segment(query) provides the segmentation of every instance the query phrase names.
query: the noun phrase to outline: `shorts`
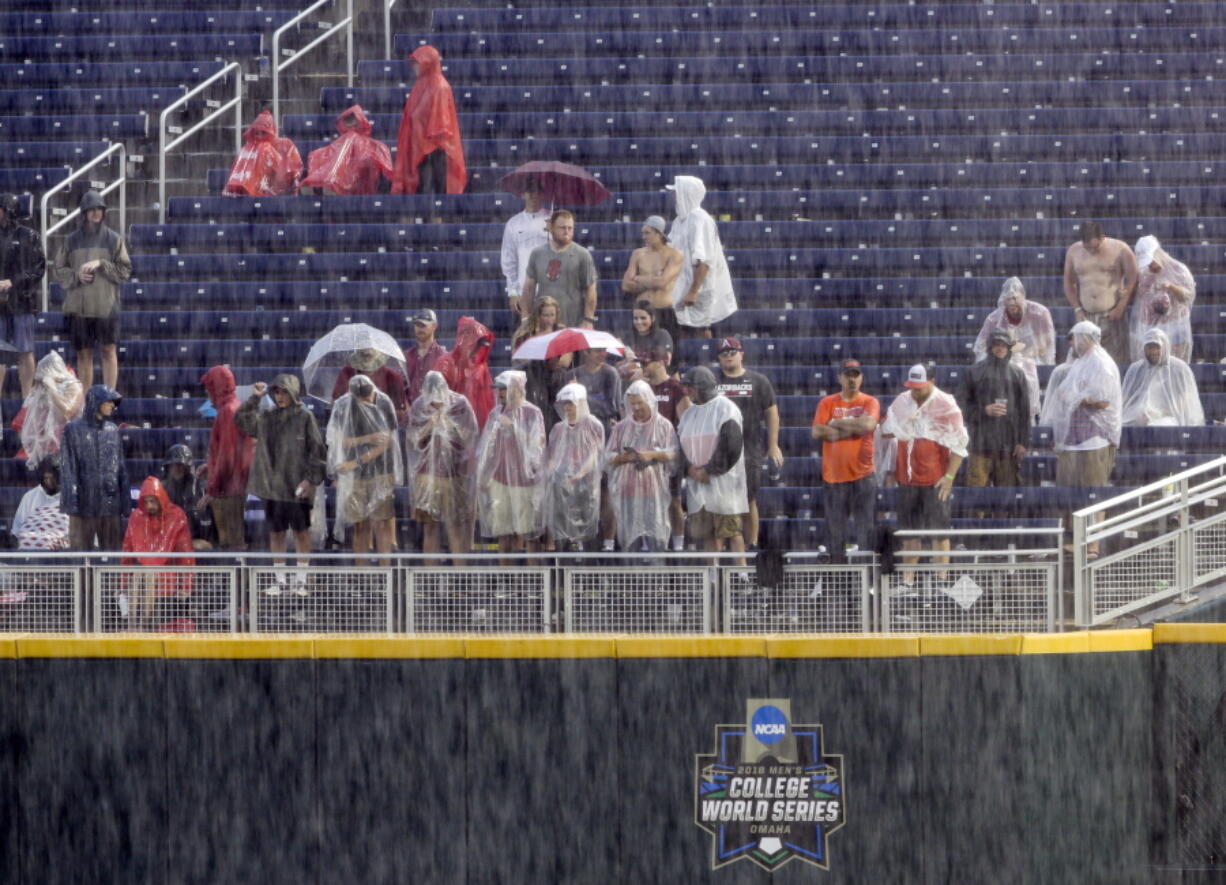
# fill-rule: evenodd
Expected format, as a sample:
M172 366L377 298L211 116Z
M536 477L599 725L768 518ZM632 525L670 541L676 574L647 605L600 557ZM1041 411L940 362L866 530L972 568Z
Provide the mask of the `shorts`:
M96 345L103 346L117 345L119 341L120 324L119 313L103 318L82 316L77 314L66 315L68 330L73 348L78 351L93 349Z
M443 477L427 474L420 474L414 477L413 494L414 519L423 523L454 522L457 516L457 495L458 479L450 477Z
M32 353L34 349L34 330L36 319L34 315L27 313L13 315L7 315L3 317L3 339L14 346L15 350L19 353Z
M510 486L491 480L487 494L489 504L483 520L493 538L514 535L525 537L535 537L539 535L540 517L538 511L539 504L534 487Z
M1108 485L1115 460L1116 446L1108 445L1093 450L1073 451L1065 451L1057 453L1057 462L1056 483L1061 486L1084 487L1103 487Z
M352 524L363 522L367 520L385 520L394 518L392 483L390 476L365 478L355 478L349 493L345 500L344 515L346 521Z
M278 501L265 499L264 504L266 524L270 532L282 532L289 530L296 532L309 530L311 520L312 502L306 501Z
M675 354L678 347L677 343L681 337L680 328L674 307L666 308L655 308L656 318L656 327L668 332L672 340L674 353ZM670 366L670 371L674 368Z
M985 487L992 485L999 487L1011 487L1020 485L1018 460L1009 453L981 454L971 453L968 460L967 485L971 487Z
M745 459L745 465L747 500L751 502L756 501L757 494L761 486L761 481L763 470L762 457L759 453Z
M708 511L704 508L688 516L688 523L692 537L699 539L714 537L721 540L733 538L742 534L742 524L740 515L716 514Z
M942 502L938 496L939 484L929 486L915 486L903 484L898 484L897 499L898 525L899 529L948 529L951 523L950 500Z

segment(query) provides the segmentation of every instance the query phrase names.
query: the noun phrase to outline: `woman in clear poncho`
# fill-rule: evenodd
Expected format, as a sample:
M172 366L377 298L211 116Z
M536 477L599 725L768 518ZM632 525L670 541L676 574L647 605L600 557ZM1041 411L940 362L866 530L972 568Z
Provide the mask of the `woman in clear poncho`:
M986 359L991 332L997 328L1009 331L1016 343L1012 355L1012 361L1024 370L1029 386L1031 409L1034 416L1038 415L1040 407L1040 389L1037 366L1054 364L1056 355L1054 325L1048 308L1036 302L1028 301L1021 280L1012 276L1002 286L997 308L987 316L973 347L976 361Z
M473 515L472 478L479 430L473 408L464 396L449 389L446 379L436 370L425 375L421 393L411 406L406 437L407 460L414 518L423 526L423 553L438 553L441 549L440 524L445 528L451 554L467 553L471 546Z
M1101 344L1101 332L1095 324L1082 320L1071 329L1074 356L1054 390L1049 380L1048 398L1044 405L1043 419L1053 427L1053 444L1057 452L1092 450L1105 444L1119 446L1121 426L1121 387L1118 367Z
M32 388L24 403L24 415L20 433L22 446L25 451L29 468L33 470L45 457L59 451L64 425L81 415L85 400L83 385L68 368L58 352L52 350L38 362Z
M573 382L562 387L556 398L556 408L560 419L550 431L545 470L546 480L546 525L555 543L579 545L596 537L600 526L602 461L605 439L604 430L600 421L590 414L586 389L580 384Z
M1187 363L1191 363L1193 347L1190 313L1196 296L1195 281L1188 267L1168 255L1154 236L1144 236L1137 241L1135 249L1138 271L1137 291L1131 307L1131 359L1135 361L1143 358L1143 342L1146 332L1153 328L1161 329L1170 341L1170 354Z
M630 384L624 396L626 417L615 425L609 437L605 453L608 476L608 492L615 518L618 542L623 550L653 552L666 549L670 531L671 477L675 469L677 438L673 425L659 413L656 396L647 381L639 380Z
M336 527L338 534L353 526L353 552L366 555L373 539L383 565L389 565L394 539L394 494L396 486L404 483L404 469L396 434L397 423L394 407L389 397L377 389L369 376L357 375L351 379L348 393L338 399L333 407L326 434L328 450L328 473L336 477Z
M482 535L497 538L501 552L510 552L518 541L528 550L534 550L544 529L544 481L546 439L544 421L541 410L526 400L526 375L523 371L508 370L499 374L494 383L499 402L490 413L478 444L476 490Z
M1196 426L1204 423L1204 415L1194 375L1186 363L1170 354L1170 344L1163 330L1154 328L1147 331L1141 344L1144 357L1130 365L1124 379L1122 389L1122 421L1125 426Z

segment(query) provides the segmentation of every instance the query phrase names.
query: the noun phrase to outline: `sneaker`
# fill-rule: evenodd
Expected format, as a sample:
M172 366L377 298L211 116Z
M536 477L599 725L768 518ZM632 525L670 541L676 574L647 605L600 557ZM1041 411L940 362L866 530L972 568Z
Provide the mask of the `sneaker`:
M287 579L283 572L278 572L273 577L273 581L263 589L264 595L273 598L280 597L286 588Z
M295 596L301 598L305 598L309 596L309 591L306 582L306 578L301 576L296 576L293 581L291 589L291 593Z

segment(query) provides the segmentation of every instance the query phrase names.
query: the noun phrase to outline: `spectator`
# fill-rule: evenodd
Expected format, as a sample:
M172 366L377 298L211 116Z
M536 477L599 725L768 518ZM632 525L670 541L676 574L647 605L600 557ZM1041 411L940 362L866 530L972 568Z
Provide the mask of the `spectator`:
M125 553L146 554L189 554L194 551L188 519L183 510L171 501L163 485L156 477L150 476L141 484L138 507L131 513L121 547ZM159 601L166 598L191 596L192 575L181 571L156 574L134 572L127 587L128 619L131 629L142 630L153 629L159 620L156 616ZM162 555L124 556L121 561L125 565L162 566L183 569L196 565L194 557L174 557Z
M710 338L712 326L734 313L738 308L723 248L715 222L701 204L706 192L705 184L694 176L676 176L673 184L666 187L675 192L676 214L669 236L669 242L683 254L681 271L674 285L672 298L681 336Z
M756 496L760 486L764 457L769 458L775 468L781 468L785 459L778 444L780 419L773 385L765 375L743 368L743 346L737 338L725 337L720 342L718 354L720 369L716 379L718 392L732 401L741 411L748 503L749 509L744 528L745 540L751 548L758 544L759 520Z
M1170 353L1170 344L1165 333L1160 328L1151 328L1144 335L1142 342L1144 356L1129 367L1124 378L1122 388L1122 422L1124 426L1198 426L1204 424L1204 415L1195 378L1187 363Z
M678 444L674 426L658 412L656 398L647 382L641 380L631 383L625 394L625 418L614 427L605 450L608 495L615 515L617 538L622 550L630 552L657 552L665 549L669 535L674 466Z
M391 178L393 173L390 151L386 145L372 137L373 127L360 105L354 105L338 116L336 125L338 137L330 143L311 152L308 158L309 171L301 186L328 190L337 195L364 195L378 193L381 177Z
M431 308L417 310L412 319L415 341L414 346L404 351L407 380L407 401L410 406L420 396L423 381L427 373L434 369L439 360L447 353L435 338L438 325L437 316Z
M450 389L464 396L473 408L479 427L484 427L488 415L494 404L494 397L488 364L489 357L495 338L492 332L472 317L465 316L458 320L453 351L442 356L435 364L435 368L445 379Z
M875 514L877 486L874 457L874 435L880 416L880 404L876 398L862 392L862 368L859 360L847 359L841 365L839 372L840 392L826 396L819 403L813 419L812 438L822 441L823 502L832 563L846 563L846 541L849 520L855 519L858 546L861 551L874 550Z
M34 384L24 403L20 435L28 465L32 468L49 455L59 451L64 428L68 422L82 415L85 397L81 383L66 365L58 352L52 350L38 362L34 375Z
M534 300L544 296L552 297L557 303L559 327L574 327L581 324L587 328L595 328L597 305L597 269L589 251L573 241L575 226L574 216L568 210L555 210L549 220L550 239L547 244L533 250L529 258L522 291L521 310L534 311Z
M628 345L640 359L645 352L666 353L670 358L674 350L676 339L661 325L659 318L661 314L645 300L639 300L632 311L632 330L625 340Z
M1146 235L1136 242L1136 257L1139 277L1136 300L1132 308L1131 341L1132 345L1131 357L1134 362L1143 357L1143 337L1152 328L1160 328L1169 338L1171 355L1189 364L1192 359L1193 345L1190 312L1196 296L1195 280L1187 266L1171 257L1161 246L1156 237Z
M608 433L621 416L622 398L622 382L618 371L606 363L607 351L601 347L581 351L581 364L567 375L567 381L580 383L586 390L586 407Z
M1065 360L1054 368L1048 379L1038 423L1043 426L1051 426L1053 422L1053 412L1056 398L1054 392L1059 389L1072 364L1078 357L1074 344L1072 332L1067 335L1067 350Z
M106 204L99 192L87 191L80 202L81 226L67 237L56 258L52 275L66 292L63 309L76 357L77 374L85 390L91 389L93 381L93 353L95 346L99 347L103 384L113 390L117 385L118 369L117 345L119 340L120 320L119 287L133 272L124 239L105 225Z
M1040 389L1037 365L1053 365L1056 356L1054 327L1049 310L1039 303L1027 300L1021 281L1016 277L1010 277L1003 285L997 309L988 315L974 345L976 361L986 359L990 333L998 328L1011 332L1014 342L1011 360L1025 372L1028 383L1032 417L1038 417L1040 405Z
M34 230L19 223L21 216L20 200L13 194L2 194L0 198L0 315L4 320L3 339L13 346L17 354L18 375L23 399L31 393L35 372L33 332L39 304L40 287L46 270L45 256L39 236ZM3 391L6 372L4 365L0 364L0 395Z
M1122 395L1118 368L1111 357L1101 345L1101 333L1095 324L1083 320L1072 327L1073 346L1076 356L1058 386L1053 389L1049 381L1048 403L1044 406L1044 417L1050 416L1053 442L1057 457L1056 484L1063 486L1103 487L1108 484L1120 438L1121 428ZM1088 546L1087 553L1092 558L1097 557L1100 547L1095 543Z
M204 497L202 484L196 473L192 449L184 444L177 444L170 447L162 464L162 475L160 479L163 488L172 502L183 511L187 518L194 551L210 551L216 538L211 513L200 503Z
M541 186L536 178L528 178L523 195L524 210L509 219L505 225L501 243L501 268L506 281L506 289L510 307L517 316L528 312L528 306L520 302L529 260L534 249L549 244L550 236L548 229L551 211L542 206Z
M917 363L909 371L905 386L910 393L895 397L888 410L881 432L898 440L896 463L898 528L906 530L948 529L951 525L950 503L955 475L967 452L968 436L958 404L953 396L937 388L927 368ZM934 541L933 549L948 551L951 545L948 537ZM921 542L913 537L903 541L903 549L918 550Z
M398 147L392 189L393 194L462 194L468 182L459 123L451 87L442 72L440 53L433 46L424 45L417 48L409 57L417 79L405 103L398 135Z
M263 109L243 135L244 144L238 153L223 191L225 196L277 196L297 194L304 166L299 153L291 139L277 137L276 123L270 111Z
M205 493L200 504L211 511L220 548L231 550L246 550L244 513L250 470L254 454L255 440L241 429L236 419L241 404L237 396L234 376L228 366L220 365L209 369L201 379L216 412L210 433L206 475Z
M388 365L389 356L371 347L363 347L352 352L349 357L349 364L342 368L332 391L333 403L351 391L350 383L353 377L362 375L370 378L377 389L389 397L399 424L404 424L407 419L409 402L406 375L395 365Z
M433 371L425 375L422 393L413 403L407 434L407 456L413 516L423 527L423 553L434 554L441 551L440 524L446 529L449 550L454 556L470 552L473 531L473 496L472 481L476 447L479 431L475 413L465 397L448 389L446 381L440 373Z
M513 362L513 368L525 372L527 380L527 400L541 410L545 418L547 432L551 429L556 419L552 404L557 393L565 382L565 376L573 361L573 354L568 353L548 360L522 360ZM512 353L528 339L561 330L558 319L560 314L557 301L548 295L536 297L512 338Z
M308 563L303 557L311 551L310 527L316 490L324 481L327 453L325 442L313 415L300 404L300 380L291 374L278 374L270 386L261 381L253 385L251 397L236 411L235 420L240 431L257 440L247 492L263 499L270 546L277 569L272 583L264 592L270 596L280 596L288 584L295 595L305 597L308 593L305 569ZM292 531L299 568L289 583L284 567L288 533ZM274 400L274 408L261 412L260 401L267 392Z
M646 334L640 327L638 307L645 302L653 311L651 328L668 334L670 347L681 335L673 302L673 290L682 270L683 256L679 250L670 246L665 232L666 224L662 216L651 216L642 224L641 233L644 245L633 252L622 281L622 291L635 296L635 331L641 334ZM637 352L639 344L631 341L631 345ZM658 346L659 340L652 342Z
M348 526L353 528L352 550L362 558L355 560L360 567L367 564L366 555L373 545L379 554L381 566L390 566L395 534L394 492L396 487L404 483L404 473L397 433L397 418L390 398L377 389L370 377L359 375L350 380L349 392L337 400L330 416L326 434L329 473L336 478L336 532L341 537Z
M988 356L964 372L957 399L969 434L969 457L967 485L972 487L1020 485L1020 466L1028 445L1032 411L1029 399L1029 385L1024 373L1012 360L1013 341L1009 330L997 328L990 332Z
M666 368L671 362L671 352L648 351L641 355L643 380L649 385L658 414L675 427L691 402L682 383L669 375ZM684 550L685 513L681 501L681 476L678 470L669 470L671 495L670 512L672 527L672 548L675 552Z
M519 547L530 552L535 551L544 528L543 485L546 443L544 420L540 409L526 400L526 377L523 372L511 370L502 373L494 380L499 402L491 413L479 441L477 457L477 495L482 534L497 539L499 551L505 554Z
M1085 221L1080 227L1080 241L1068 247L1064 265L1064 292L1069 303L1075 310L1076 320L1094 323L1101 331L1102 345L1119 366L1130 363L1130 349L1126 312L1137 286L1138 278L1136 258L1126 243L1105 236L1098 221Z
M569 546L580 550L596 536L601 523L602 459L605 441L605 432L601 421L589 412L587 391L582 384L573 382L564 386L557 395L556 406L560 419L550 432L545 466L546 506L546 527L553 541L562 548Z
M691 534L710 552L721 552L726 546L733 552L744 552L742 519L748 512L742 437L742 415L729 398L718 395L716 378L708 368L701 366L689 370L682 380L692 404L682 416L678 428L678 438L681 454L679 468L683 474Z
M70 518L70 547L75 550L92 551L96 544L103 551L119 550L124 532L123 519L132 508L121 435L111 418L122 399L113 388L97 384L87 391L84 414L66 426L63 436L61 458L62 479L61 508Z
M29 490L22 498L10 524L10 531L20 550L65 550L69 548L69 517L61 510L60 479L60 456L52 453L41 460L36 468L39 484Z

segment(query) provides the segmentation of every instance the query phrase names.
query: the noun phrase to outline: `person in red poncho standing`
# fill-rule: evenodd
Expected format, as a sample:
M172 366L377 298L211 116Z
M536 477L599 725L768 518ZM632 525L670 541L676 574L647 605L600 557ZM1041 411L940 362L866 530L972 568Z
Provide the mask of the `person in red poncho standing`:
M151 475L141 484L139 504L129 518L122 548L125 553L147 554L192 553L193 547L188 519L183 510L171 501L161 482ZM192 593L192 575L182 572L156 574L136 572L128 589L129 623L134 629L151 629L154 625L154 617L158 599L164 597L186 597ZM140 555L123 557L122 564L130 565L186 567L195 565L195 558Z
M354 105L338 116L336 125L338 137L330 143L311 152L308 157L308 174L301 184L302 188L311 187L328 190L337 195L366 195L378 193L381 177L392 178L392 162L387 145L372 137L373 127L360 105Z
M416 82L405 103L398 136L398 147L392 189L393 194L460 194L468 183L459 123L451 87L441 71L441 56L433 46L425 45L415 50L410 57L416 72Z
M242 550L246 548L244 514L249 474L254 454L255 440L239 429L234 417L242 404L237 395L234 375L226 365L219 365L209 369L201 379L216 412L210 436L206 474L205 493L200 506L210 508L218 534L218 544L221 549Z
M276 196L296 194L303 171L303 164L298 150L290 139L277 137L276 124L270 111L264 109L243 134L244 144L236 159L223 192L225 196Z
M442 356L434 366L434 370L442 374L450 389L465 396L473 408L479 427L483 429L487 418L494 405L493 385L488 366L489 357L495 337L491 331L472 317L464 316L458 320L454 347L451 352Z

